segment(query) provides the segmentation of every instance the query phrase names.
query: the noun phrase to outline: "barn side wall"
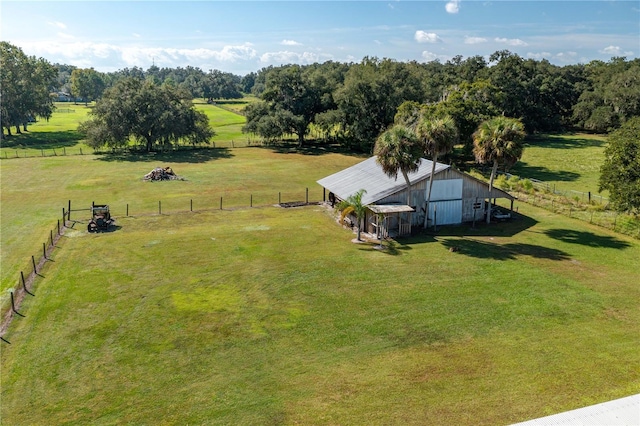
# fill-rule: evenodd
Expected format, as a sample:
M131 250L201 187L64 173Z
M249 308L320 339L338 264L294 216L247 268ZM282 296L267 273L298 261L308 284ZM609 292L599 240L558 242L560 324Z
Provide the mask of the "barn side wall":
M462 196L462 222L470 222L474 220L474 214L476 221L483 219L486 208L486 202L489 198L488 184L478 180L462 172L449 168L435 175L434 182L440 180L463 179ZM411 205L416 208L416 212L411 214L413 226L422 226L424 221L426 195L429 183L429 177L412 185L411 193L412 199ZM380 200L375 204L406 204L407 195L404 189ZM493 195L494 198L505 198L514 199L510 195L500 190L494 188ZM376 219L372 215L367 217L367 224ZM480 209L474 209L473 207L476 202L480 203Z

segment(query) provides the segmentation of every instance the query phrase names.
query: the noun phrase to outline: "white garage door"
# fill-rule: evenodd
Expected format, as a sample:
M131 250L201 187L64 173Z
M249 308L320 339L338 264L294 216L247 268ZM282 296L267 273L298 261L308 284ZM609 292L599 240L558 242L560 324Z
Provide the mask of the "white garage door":
M431 196L431 201L429 205L429 224L433 225L434 217L437 225L459 224L462 223L462 195L463 179L452 179L450 180L442 180L434 181Z
M440 201L430 202L429 207L429 211L430 224L433 225L433 220L435 219L437 225L441 225L458 224L462 223L462 200L451 200L447 201Z

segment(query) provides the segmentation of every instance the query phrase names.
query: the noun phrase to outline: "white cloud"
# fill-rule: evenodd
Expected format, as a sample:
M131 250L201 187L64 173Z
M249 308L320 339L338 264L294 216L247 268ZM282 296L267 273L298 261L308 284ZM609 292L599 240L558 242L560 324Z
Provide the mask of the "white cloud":
M67 28L66 24L63 23L58 21L52 21L47 23L50 24L48 25L54 26L60 29L64 29L63 30Z
M464 43L467 44L478 44L482 43L487 42L487 39L482 37L471 37L467 36L466 38L465 36Z
M424 60L429 62L432 61L438 60L442 62L443 62L449 59L449 57L445 55L439 55L435 53L427 51L423 51L421 55Z
M599 53L606 54L614 56L630 56L634 55L634 51L623 51L619 46L615 46L611 45L599 51Z
M67 33L62 32L58 32L57 35L59 38L69 40L73 39L75 38L71 35Z
M459 8L460 0L451 0L446 4L445 8L447 12L451 14L455 14L459 12L460 6Z
M303 44L301 43L297 42L293 40L288 40L284 39L280 44L282 45L293 46L300 46Z
M380 45L383 43L378 40L373 40L376 45Z
M140 34L136 33L132 33L132 36L136 38L140 38L141 36Z
M527 55L528 58L539 60L550 57L553 55L549 52L542 52L536 53L528 52Z
M437 34L433 33L428 33L424 31L420 30L419 30L417 31L416 31L414 36L415 40L419 43L434 43L441 42L442 40Z
M282 64L310 64L327 60L332 59L332 55L326 54L321 54L310 52L306 52L300 53L288 51L281 51L277 52L269 52L262 54L259 58L260 63L277 65Z
M528 44L520 39L514 39L500 38L498 37L494 39L496 42L503 43L512 46L527 46Z

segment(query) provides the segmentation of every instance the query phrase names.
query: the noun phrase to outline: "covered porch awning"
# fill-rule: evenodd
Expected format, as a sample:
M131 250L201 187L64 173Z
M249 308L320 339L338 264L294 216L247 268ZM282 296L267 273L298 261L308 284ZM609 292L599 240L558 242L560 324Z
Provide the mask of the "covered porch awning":
M413 207L406 205L369 205L367 206L373 213L380 214L387 214L400 213L415 212L415 209Z
M384 238L388 236L387 221L387 217L394 214L411 213L415 212L414 208L408 205L402 205L394 204L392 205L369 205L366 207L376 215L376 221L375 225L377 229L377 233L380 238ZM411 235L411 222L410 218L406 223L399 219L398 224L398 235ZM384 216L383 223L378 223L378 216Z

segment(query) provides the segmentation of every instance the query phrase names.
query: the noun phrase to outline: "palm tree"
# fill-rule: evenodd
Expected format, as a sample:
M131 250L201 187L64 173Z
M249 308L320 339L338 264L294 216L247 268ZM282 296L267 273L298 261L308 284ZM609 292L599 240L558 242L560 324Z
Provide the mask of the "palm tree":
M499 163L509 167L513 165L521 158L523 151L523 147L522 142L525 136L524 126L520 120L502 116L497 116L481 123L473 135L474 146L473 151L476 161L481 164L493 163L489 186L489 209L486 220L489 224L491 217L491 199L493 184Z
M404 178L407 188L407 205L411 205L411 184L407 173L418 171L423 152L422 147L414 132L402 125L395 125L380 135L377 140L374 147L374 153L377 157L377 162L382 168L385 174L390 177L397 179L399 171Z
M366 215L367 206L362 203L362 198L366 191L367 190L362 189L357 192L347 197L347 199L340 202L337 206L338 210L342 211L341 218L341 223L347 215L353 212L356 216L358 224L358 228L357 237L358 241L362 241L361 236L362 223Z
M423 145L424 153L432 159L432 167L428 190L425 205L425 212L424 227L426 228L428 224L429 206L431 196L434 174L438 156L451 152L458 138L458 130L454 120L451 116L447 115L441 118L431 118L426 115L422 115L416 127L416 133Z

